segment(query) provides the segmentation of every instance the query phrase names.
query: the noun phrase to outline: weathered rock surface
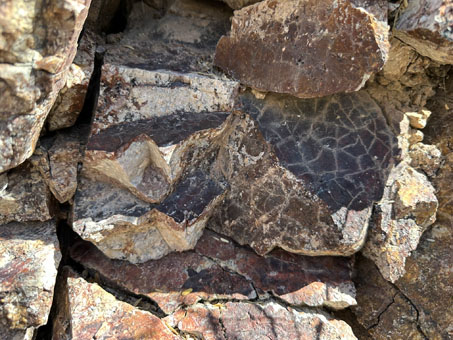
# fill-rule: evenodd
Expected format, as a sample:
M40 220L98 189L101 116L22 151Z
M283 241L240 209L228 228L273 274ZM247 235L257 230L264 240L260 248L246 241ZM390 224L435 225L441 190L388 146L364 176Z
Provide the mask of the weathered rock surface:
M340 92L351 92L359 90L372 74L380 70L386 62L389 49L387 23L379 19L385 17L386 8L375 6L367 13L368 1L357 1L358 7L349 0L334 2L327 0L320 1L304 0L276 1L266 0L236 11L234 15L230 35L221 38L216 48L215 63L227 73L247 85L257 90L291 94L302 98L319 97Z
M396 30L395 35L410 46L414 47L419 54L426 56L442 64L453 64L453 33L452 29L453 21L453 2L450 0L414 0L408 2L407 7L401 9L395 25Z
M96 36L90 31L86 29L79 43L76 55L66 74L66 82L64 86L61 90L49 114L46 122L48 130L52 131L64 128L71 127L76 121L83 107L90 79L94 69L94 64L96 44Z
M51 221L42 223L8 223L0 226L0 338L5 339L32 339L35 329L40 326L46 324L51 307L57 270L61 258L57 236L55 222Z
M51 194L45 181L38 168L28 161L18 167L0 175L0 225L13 221L25 222L28 221L45 221L50 219L53 214L53 204Z
M170 254L159 260L133 265L125 261L111 260L89 243L80 241L71 248L71 257L86 268L99 274L104 281L112 286L120 287L138 295L144 295L156 302L165 313L170 314L183 305L192 305L200 300L209 301L219 299L233 300L264 299L274 295L294 306L305 305L315 307L327 306L336 309L344 308L355 304L355 290L350 277L351 271L350 259L330 257L316 258L299 256L280 251L276 251L264 257L258 256L251 250L237 245L232 241L210 231L206 230L198 242L194 251Z
M259 2L259 0L221 0L224 1L230 8L235 9L240 9L246 6Z
M67 0L55 0L48 3L39 0L31 2L27 1L3 1L0 7L2 18L0 25L0 91L2 95L0 99L0 173L20 164L33 153L38 137L47 115L53 104L59 91L65 83L65 73L75 56L77 44L77 40L87 14L90 0L71 1Z
M343 321L332 319L327 315L310 311L299 311L284 307L274 302L267 302L259 305L239 302L227 302L223 307L197 304L187 309L185 313L179 313L175 314L173 321L180 330L200 336L204 339L209 340L241 339L246 340L270 339L274 340L279 339L357 339L352 332L351 328Z
M148 312L138 309L127 303L117 300L114 296L103 289L97 283L89 283L67 269L64 275L64 281L59 287L58 291L59 301L56 319L53 330L53 340L72 339L148 339L159 340L163 339L176 340L182 338L177 336L156 316Z
M257 99L250 94L243 95L240 100L241 110L250 114L256 120L256 128L262 132L264 139L273 150L275 155L265 150L251 151L255 144L248 142L247 152L255 157L262 152L263 156L232 176L231 188L221 209L209 223L209 228L231 237L241 244L248 244L260 254L265 254L277 246L291 252L312 255L349 255L357 251L363 244L373 203L381 198L387 177L392 166L398 159L398 150L395 138L387 126L380 109L365 92L354 94L338 95L321 99L304 100L269 94L264 101Z
M438 204L434 189L426 176L404 163L402 163L393 169L388 179L382 200L375 207L370 225L367 242L362 251L364 255L374 261L385 279L394 282L405 273L405 260L417 246L420 238L424 231L435 221Z

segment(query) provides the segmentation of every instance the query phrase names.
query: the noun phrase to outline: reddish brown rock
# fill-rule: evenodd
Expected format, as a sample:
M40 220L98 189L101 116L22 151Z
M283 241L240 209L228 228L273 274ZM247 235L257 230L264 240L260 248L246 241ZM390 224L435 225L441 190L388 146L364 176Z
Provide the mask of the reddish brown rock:
M223 306L203 305L197 304L187 309L186 313L177 320L177 325L180 330L200 336L207 340L241 339L246 340L270 339L274 340L281 339L321 339L325 340L334 339L357 339L352 332L351 328L343 321L333 319L327 315L310 311L297 311L293 309L287 309L274 302L268 302L260 304L228 302Z
M65 75L75 55L77 47L77 40L88 12L90 0L71 1L67 0L56 0L46 3L39 1L7 1L0 3L0 11L2 18L0 22L0 72L1 76L0 87L1 96L0 101L0 173L20 164L32 154L44 122L57 96L58 92L63 86L65 82Z
M386 8L373 7L371 12L379 12L378 18L365 10L369 2L356 0L358 8L353 2L346 0L334 2L327 0L320 1L304 0L278 1L266 0L237 11L234 13L230 36L221 38L216 48L215 63L227 73L247 85L258 90L292 94L302 98L319 97L340 92L350 92L359 90L370 76L381 69L386 61L389 48L387 23L379 20L385 17Z
M1 339L31 339L36 328L47 323L48 317L52 304L55 281L58 267L61 258L57 236L55 222L51 221L43 223L11 223L0 226L0 335Z
M145 295L156 301L161 309L169 314L182 305L191 305L201 300L230 299L253 299L257 297L255 288L260 298L266 298L270 295L275 295L295 306L306 305L315 307L326 306L336 309L344 308L355 304L355 290L350 277L350 259L332 257L316 258L299 256L280 251L276 251L264 257L259 256L249 249L239 246L217 234L206 230L197 244L196 250L177 254L171 254L159 260L133 265L124 261L110 260L92 245L82 242L77 243L71 250L71 256L85 267L100 274L102 278L112 285L121 287L135 294Z
M441 64L453 64L453 33L451 28L453 24L453 2L450 0L414 0L407 2L407 7L400 6L400 11L395 26L396 30L395 33L397 37L409 45L415 48L417 52L424 56L426 56Z
M82 339L148 339L159 340L164 339L175 340L182 338L173 333L159 318L148 312L136 308L124 302L118 300L112 295L95 283L89 283L67 269L63 277L64 282L59 286L57 312L53 330L53 339L57 340Z

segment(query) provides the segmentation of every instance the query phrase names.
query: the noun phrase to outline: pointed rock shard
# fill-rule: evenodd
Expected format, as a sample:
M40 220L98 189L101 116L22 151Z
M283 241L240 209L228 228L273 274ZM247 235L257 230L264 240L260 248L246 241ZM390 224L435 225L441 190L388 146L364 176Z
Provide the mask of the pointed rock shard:
M174 340L183 339L176 335L156 316L146 311L141 310L127 303L117 300L114 296L103 289L97 283L89 283L66 267L63 273L63 282L58 288L57 313L53 328L53 339L57 340L70 339L110 339L114 340L127 339L159 340L163 339Z
M416 49L421 55L426 56L441 64L453 64L453 33L452 29L453 21L453 2L450 0L412 0L407 2L408 6L405 8L400 7L400 12L395 27L395 35L404 42Z
M61 258L56 231L56 226L54 220L42 223L11 223L0 226L0 320L0 338L5 339L31 339L35 329L47 323L49 313L52 305L54 288L59 263Z
M260 254L266 254L277 246L291 252L310 255L349 255L357 251L363 244L373 203L381 198L390 169L397 161L399 153L396 139L388 127L380 109L364 91L352 94L337 95L320 99L304 100L282 95L268 95L265 100L256 99L250 92L240 97L241 110L250 114L256 122L255 132L249 132L241 143L245 145L237 159L250 159L249 165L241 168L230 178L230 187L222 208L209 223L209 228L231 237L241 244L248 244ZM262 156L252 163L253 158L245 153L260 138L270 146L271 152L262 147ZM237 163L227 158L226 163Z
M368 78L382 68L386 61L389 48L387 22L381 20L385 18L386 6L380 7L376 6L371 8L371 14L364 9L368 7L366 1L296 0L279 1L266 0L234 12L230 36L221 37L216 49L215 64L227 73L247 85L257 90L291 94L303 98L320 97L340 92L352 92L361 89Z

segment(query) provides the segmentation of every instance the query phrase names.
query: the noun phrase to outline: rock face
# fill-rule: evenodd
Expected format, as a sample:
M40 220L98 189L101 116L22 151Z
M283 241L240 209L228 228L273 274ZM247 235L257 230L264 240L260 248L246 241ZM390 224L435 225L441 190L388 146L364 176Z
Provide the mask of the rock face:
M385 16L386 8L373 7L371 13L366 11L363 7L365 1L356 1L360 7L356 7L354 3L348 0L334 2L327 0L320 1L304 0L277 1L266 0L236 11L234 15L230 35L221 38L216 49L215 64L232 76L248 86L261 91L268 91L291 94L302 98L319 97L340 92L351 92L359 90L372 74L380 70L386 61L389 48L387 24L379 19ZM346 24L354 21L354 25ZM377 17L372 12L377 12Z
M25 1L3 1L0 7L0 12L3 18L0 24L0 34L1 38L0 51L0 91L2 95L0 101L0 151L0 173L20 164L33 153L38 137L47 115L65 81L65 73L76 54L77 40L88 12L90 0L71 1L67 0L55 0L49 3L38 1L29 2Z
M89 270L99 273L106 284L128 290L132 293L152 298L166 314L170 314L182 306L191 305L199 301L210 301L218 299L230 300L265 299L275 296L292 305L297 306L303 305L315 307L326 306L335 309L345 308L355 304L355 290L351 280L351 260L344 258L326 257L318 259L289 254L282 251L275 251L265 257L259 256L249 249L239 246L232 241L210 231L206 230L198 242L194 251L170 254L159 260L133 265L125 261L110 260L92 245L86 242L78 242L71 249L71 257Z
M417 50L421 55L426 56L442 64L453 64L453 49L452 45L453 39L453 33L451 29L453 22L453 2L450 0L415 0L408 2L408 6L401 10L395 26L396 30L395 34L400 39Z
M138 309L126 303L119 301L112 295L94 283L89 283L70 271L66 271L65 282L59 287L60 301L52 338L56 340L69 339L150 339L156 340L161 339L177 340L182 338L173 334L169 328L157 317L150 313Z
M180 330L199 335L204 339L209 340L227 339L256 340L265 338L274 339L357 339L348 325L342 321L332 319L324 315L313 312L300 312L293 309L287 309L276 303L270 302L261 305L242 303L228 302L221 308L212 306L196 305L189 308L185 314L180 313L181 317L176 316L177 325Z
M52 303L56 275L61 256L55 228L55 222L50 221L43 223L11 223L0 226L0 333L3 339L31 339L35 329L40 326L46 324Z

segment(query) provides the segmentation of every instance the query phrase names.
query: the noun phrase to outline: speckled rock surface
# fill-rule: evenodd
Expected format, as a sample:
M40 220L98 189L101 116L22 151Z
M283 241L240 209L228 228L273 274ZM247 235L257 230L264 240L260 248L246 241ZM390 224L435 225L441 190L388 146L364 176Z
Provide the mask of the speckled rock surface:
M396 30L395 34L400 39L417 50L421 55L426 56L442 64L453 64L453 33L451 29L453 22L453 2L450 0L414 0L408 2L408 6L402 9L395 25Z
M156 316L148 312L140 310L129 304L118 300L112 295L95 283L89 283L70 271L66 270L63 283L58 287L59 303L52 339L58 340L81 339L130 339L159 340L164 339L175 340L183 338L176 335Z
M171 254L159 260L133 265L125 261L110 260L93 246L86 242L78 242L71 249L71 257L86 268L100 274L102 279L108 284L125 289L135 294L147 296L157 303L162 310L168 314L185 305L191 305L199 301L210 301L218 299L231 300L266 299L270 296L276 296L294 306L305 305L315 307L327 306L336 309L344 308L355 304L355 289L350 278L352 262L348 259L331 257L316 258L299 256L280 251L273 252L265 257L258 256L250 249L238 246L231 240L210 231L206 230L193 251Z
M61 257L56 232L55 221L40 223L8 223L0 226L0 332L2 339L31 339L36 328L47 323L48 317L52 303L55 281L58 267Z
M227 73L247 85L257 90L291 94L303 98L319 97L340 92L350 92L359 90L372 74L380 70L386 61L389 48L387 23L378 19L385 16L386 8L373 7L373 12L381 12L377 18L362 7L358 8L348 0L334 2L327 0L320 1L304 0L277 1L266 0L239 10L234 13L230 35L221 38L216 48L215 63ZM354 25L346 24L354 21Z
M1 94L0 101L0 173L20 164L33 153L38 137L47 115L65 81L65 73L74 58L77 48L77 40L88 12L90 0L71 1L67 0L55 0L48 3L40 0L32 1L7 1L1 2L0 11L2 18L0 25L0 36L2 37L0 47L0 72L1 76L0 89Z

